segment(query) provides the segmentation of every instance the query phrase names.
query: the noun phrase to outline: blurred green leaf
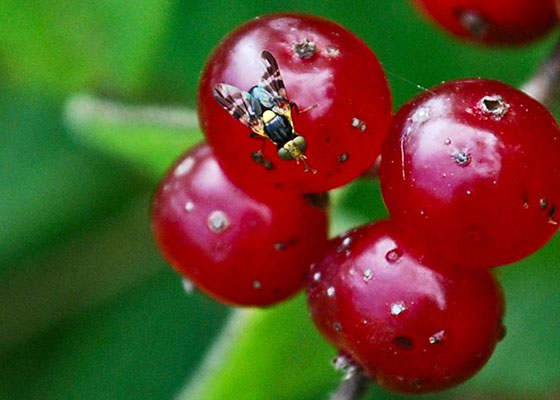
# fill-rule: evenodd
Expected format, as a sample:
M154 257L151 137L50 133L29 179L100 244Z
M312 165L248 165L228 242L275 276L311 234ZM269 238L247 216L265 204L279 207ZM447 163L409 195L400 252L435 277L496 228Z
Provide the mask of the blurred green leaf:
M146 181L120 167L118 163L102 155L94 155L70 142L57 106L40 95L9 90L1 90L0 95L0 167L1 173L0 178L0 276L10 270L17 270L19 260L52 246L59 241L65 241L77 231L89 229L96 220L112 214L115 210L126 206L133 195L148 188Z
M533 45L516 49L482 48L452 39L425 20L405 0L357 0L353 3L287 0L282 2L170 0L16 1L0 1L0 168L6 172L0 179L0 254L1 274L2 342L11 349L0 357L0 398L146 399L171 397L194 369L226 311L198 294L185 300L177 277L169 271L153 275L161 265L150 243L147 214L148 200L140 206L133 200L155 182L179 154L202 138L190 111L121 106L86 97L101 114L68 107L66 116L79 147L67 139L58 102L69 93L84 92L142 101L153 99L194 103L199 74L211 49L234 27L255 16L278 11L304 11L328 17L356 32L376 53L388 72L396 106L440 80L478 76L496 78L516 86L523 82L552 46L552 37ZM245 317L226 346L210 352L216 363L203 362L204 372L193 375L182 396L197 392L195 399L325 399L339 377L328 364L335 351L325 344L311 325L301 297L271 310L236 312ZM508 302L508 334L490 362L477 377L455 390L425 399L514 397L534 399L559 393L560 325L560 279L558 271L559 238L529 260L500 271ZM331 231L335 234L386 215L377 182L361 180L334 192ZM404 399L372 388L369 399ZM119 217L117 210L133 207L134 220ZM124 164L148 177L151 184L126 171Z
M59 322L41 335L23 343L0 356L0 398L13 400L34 399L96 400L103 399L169 399L177 392L186 375L190 373L201 358L227 313L228 309L199 294L186 296L178 276L167 267L156 274L127 289L118 296L84 311L78 315Z
M137 94L146 84L151 65L165 30L165 25L171 10L171 0L145 0L133 3L127 0L94 0L86 2L75 1L25 0L3 0L0 4L0 69L13 84L47 92L56 96L63 96L72 91L95 88L123 95Z
M175 109L159 107L136 107L108 102L85 96L73 97L67 104L66 111L67 120L77 139L86 144L115 158L126 162L151 178L159 178L179 155L190 147L202 140L195 112L187 109Z
M247 310L237 311L226 330L222 334L221 340L226 340L229 346L224 346L219 340L218 347L222 354L213 354L206 367L210 369L205 376L194 375L191 385L177 398L183 400L209 400L228 399L251 400L273 399L277 400L310 399L324 392L325 387L332 386L336 380L336 375L328 363L335 353L320 337L312 325L307 313L304 298L301 296L296 299L270 310Z

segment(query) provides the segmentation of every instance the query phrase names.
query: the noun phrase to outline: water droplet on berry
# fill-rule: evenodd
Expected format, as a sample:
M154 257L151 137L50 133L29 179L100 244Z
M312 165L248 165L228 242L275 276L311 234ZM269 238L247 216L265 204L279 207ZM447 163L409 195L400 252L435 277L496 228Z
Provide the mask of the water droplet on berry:
M460 166L465 167L469 165L471 161L471 157L469 153L462 151L458 150L460 151L455 152L452 156L456 163Z
M188 279L187 278L183 278L182 281L183 288L186 293L190 295L191 294L192 294L195 288L194 284Z
M342 329L342 328L339 322L334 322L333 324L333 328L336 332L340 332Z
M547 208L548 204L548 200L545 198L541 198L539 201L539 207L543 210L545 210Z
M444 341L446 336L446 334L445 330L441 330L429 337L429 339L428 339L430 344L438 344Z
M364 132L367 128L367 127L366 123L355 117L351 119L351 125L352 127L357 129L362 132Z
M252 283L253 288L257 290L261 288L262 286L261 282L257 280L253 281L253 285Z
M444 142L445 145L449 145L451 144L451 140L450 138L446 138Z
M386 255L385 257L388 262L393 263L397 262L402 256L402 253L400 249L399 248L395 248L386 253Z
M372 270L368 268L363 273L363 279L366 283L367 282L372 279L373 275L373 274Z
M207 220L207 225L211 231L218 234L223 232L229 227L230 223L229 219L223 211L217 210L212 212L209 216Z
M321 274L320 272L316 272L315 274L314 272L313 279L315 282L319 282L321 278Z
M347 161L349 157L349 155L347 153L343 153L338 156L338 161L339 163L343 163Z
M278 242L273 245L275 246L273 246L276 251L281 251L286 249L287 248L287 244L283 242Z
M186 212L190 212L194 210L195 206L193 202L190 201L186 203L184 208Z
M466 194L469 195L473 194L472 193L472 191L470 190L466 190Z
M175 176L181 176L186 174L191 171L195 163L195 161L193 157L186 157L175 169L175 173L174 171Z
M340 51L337 47L333 46L328 46L325 50L327 57L337 57L340 55Z
M404 303L402 302L399 302L391 304L391 314L395 316L399 315L400 314L406 310L406 307Z
M430 108L428 107L419 107L412 116L412 121L416 123L422 123L429 119L430 117Z
M350 253L351 252L350 247L352 240L351 238L347 236L348 237L343 238L343 239L337 249L338 254L339 253L344 252L347 257Z
M335 288L331 286L332 287L327 288L327 296L332 298L333 296L334 298L335 292Z

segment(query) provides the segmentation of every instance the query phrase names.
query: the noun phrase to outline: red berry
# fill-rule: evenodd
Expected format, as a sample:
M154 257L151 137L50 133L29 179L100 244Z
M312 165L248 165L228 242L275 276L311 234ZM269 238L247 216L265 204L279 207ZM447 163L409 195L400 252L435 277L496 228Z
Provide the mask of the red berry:
M265 306L282 300L292 295L302 287L305 275L311 262L321 251L326 241L327 222L325 213L311 205L308 201L294 194L290 195L273 190L262 191L253 196L236 186L224 175L209 146L203 145L185 154L170 171L161 184L154 198L152 212L153 231L157 243L167 261L180 273L209 295L230 304Z
M557 20L554 10L554 0L494 0L490 1L470 0L413 0L415 4L440 25L458 36L480 42L495 44L517 44L537 39L545 34L556 24Z
M218 47L211 56L202 75L199 97L199 113L203 130L228 174L244 187L269 185L304 193L321 192L349 182L373 165L390 122L391 110L390 92L383 72L375 55L361 40L344 28L330 21L312 16L293 14L279 14L252 20L231 33ZM259 83L264 72L260 56L266 49L276 60L287 91L287 98L301 109L316 106L308 111L299 113L292 107L292 113L295 131L305 138L307 162L317 173L306 171L303 165L280 159L277 147L273 142L262 137L258 139L250 137L250 130L226 112L214 98L213 91L216 84L225 83L246 92ZM263 156L258 153L264 144Z
M427 92L403 107L397 114L383 149L380 170L380 179L385 202L393 219L405 226L427 246L431 252L453 264L486 267L504 265L521 259L531 254L545 244L558 229L558 216L556 210L560 205L560 133L556 121L541 104L517 90L498 82L485 80L464 80L446 83Z
M488 360L496 344L505 335L502 320L504 308L502 290L488 270L436 269L431 261L409 242L404 240L396 225L388 221L378 223L365 226L331 241L323 259L312 267L307 283L308 302L312 317L319 330L331 343L361 366L369 377L382 386L395 391L409 393L421 393L446 389L467 379L478 371Z

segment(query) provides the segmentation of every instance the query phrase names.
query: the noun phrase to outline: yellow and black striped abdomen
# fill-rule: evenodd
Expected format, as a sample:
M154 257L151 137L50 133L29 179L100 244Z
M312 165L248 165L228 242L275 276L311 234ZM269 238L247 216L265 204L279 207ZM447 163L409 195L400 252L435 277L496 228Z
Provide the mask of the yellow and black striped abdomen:
M285 117L274 112L270 110L265 110L262 115L262 120L264 124L264 130L267 135L278 147L282 147L286 143L291 140L294 136L294 129L292 125L289 120Z

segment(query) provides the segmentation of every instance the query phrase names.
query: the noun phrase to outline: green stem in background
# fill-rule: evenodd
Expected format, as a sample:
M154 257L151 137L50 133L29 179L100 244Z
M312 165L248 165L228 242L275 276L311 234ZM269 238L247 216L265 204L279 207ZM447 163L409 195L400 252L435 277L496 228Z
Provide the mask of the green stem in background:
M210 351L206 354L205 359L192 378L184 385L184 389L176 396L176 400L185 399L197 399L204 395L205 385L211 378L215 371L219 369L224 360L228 358L235 344L239 339L248 323L255 315L255 311L250 309L246 310L242 309L238 309L232 311L220 334L215 340Z
M90 95L76 95L68 100L65 107L65 119L74 139L85 145L127 163L136 170L154 181L158 180L181 153L201 141L203 138L198 126L198 119L195 111L184 107L167 107L126 105L112 101L103 100Z
M557 43L546 60L541 65L535 73L520 89L540 102L552 112L557 108L560 96L560 39Z
M71 127L79 127L92 121L102 121L106 123L116 124L139 125L147 125L159 127L163 129L180 129L189 130L198 129L198 120L196 112L183 106L169 107L171 106L158 106L154 105L142 106L128 105L113 101L104 100L88 95L77 95L67 100L65 113L67 121Z

